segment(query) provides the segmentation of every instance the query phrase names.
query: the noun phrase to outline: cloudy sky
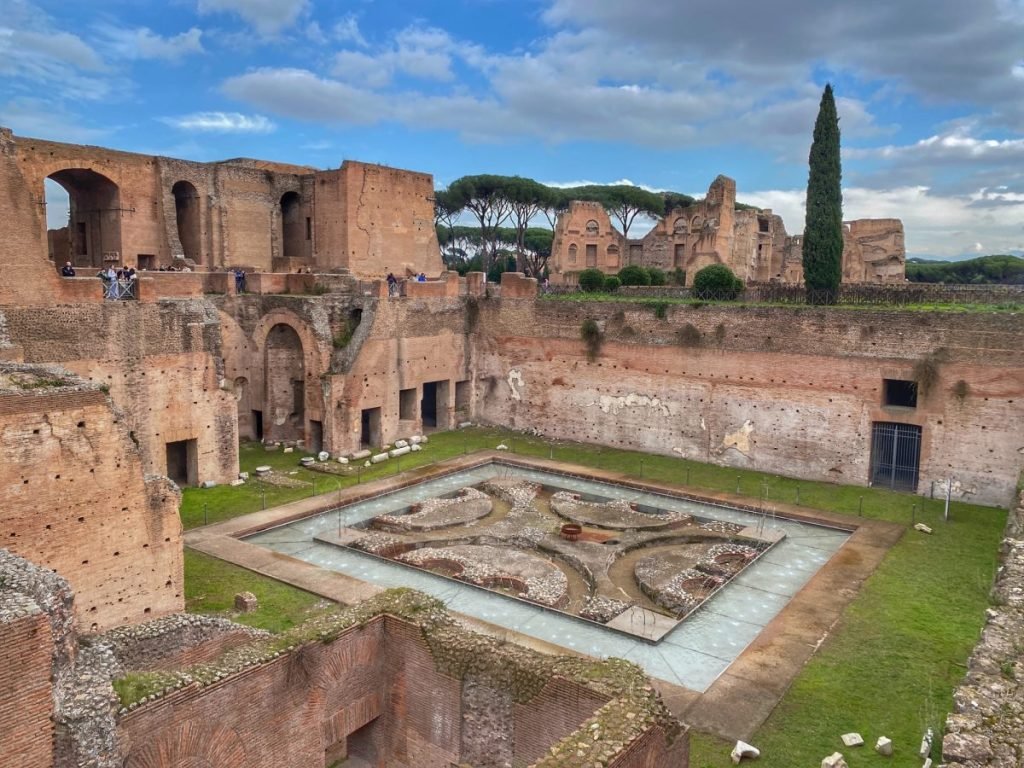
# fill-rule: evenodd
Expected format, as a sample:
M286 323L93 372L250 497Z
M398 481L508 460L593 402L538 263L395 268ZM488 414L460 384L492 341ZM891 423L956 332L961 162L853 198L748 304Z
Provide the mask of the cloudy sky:
M439 186L468 173L522 174L552 184L629 182L701 195L719 172L737 179L740 200L781 212L791 233L802 230L806 159L821 89L828 80L836 87L844 152L845 217L902 217L909 254L948 257L1024 250L1024 0L738 0L724 5L698 0L354 0L95 0L85 4L56 0L0 0L0 123L23 135L201 160L251 156L328 168L349 158L432 172Z

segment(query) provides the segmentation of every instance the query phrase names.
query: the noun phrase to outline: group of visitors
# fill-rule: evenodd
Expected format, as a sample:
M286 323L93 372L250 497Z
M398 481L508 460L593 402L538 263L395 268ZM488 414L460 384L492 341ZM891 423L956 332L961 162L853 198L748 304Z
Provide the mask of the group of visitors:
M113 265L108 265L105 269L101 269L96 275L103 283L104 299L113 300L136 299L135 289L137 276L136 268L129 266L122 266L117 268Z
M388 296L393 297L400 295L400 282L393 272L388 272L386 280L388 287ZM417 282L427 282L427 278L424 272L421 272L411 278L409 278Z

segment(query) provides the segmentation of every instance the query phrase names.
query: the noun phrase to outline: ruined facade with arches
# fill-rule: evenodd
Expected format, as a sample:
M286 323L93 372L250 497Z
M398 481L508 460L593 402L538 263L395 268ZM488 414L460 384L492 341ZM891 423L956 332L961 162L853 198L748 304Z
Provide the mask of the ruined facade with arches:
M263 272L346 271L361 276L378 276L387 272L438 275L442 267L433 222L433 187L430 175L350 161L333 171L246 158L203 163L18 137L5 130L4 140L17 156L17 171L30 190L51 260L89 269L122 264L150 270L176 265L203 272L239 267Z
M676 208L657 220L642 238L626 238L613 224L606 210L598 203L574 200L556 222L550 265L552 282L572 284L578 271L594 267L610 274L629 264L686 272L686 283L690 286L697 271L712 264L724 264L747 283L801 283L803 278L801 246L802 237L788 235L782 218L770 210L736 206L736 182L722 175L713 180L704 199ZM902 223L897 219L868 219L845 222L842 280L846 283L900 283L904 281L905 253Z

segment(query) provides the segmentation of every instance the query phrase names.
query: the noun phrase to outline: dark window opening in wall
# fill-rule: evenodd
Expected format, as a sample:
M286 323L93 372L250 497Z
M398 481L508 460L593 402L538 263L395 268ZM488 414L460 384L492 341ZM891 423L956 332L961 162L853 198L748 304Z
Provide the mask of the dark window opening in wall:
M303 254L301 221L302 222L301 198L297 192L292 191L284 194L280 201L282 228L281 254L285 259L300 258Z
M597 263L597 248L596 244L588 244L586 247L586 267L595 267Z
M915 381L891 379L883 379L883 405L888 406L911 408L917 408L917 385Z
M180 255L198 264L202 263L201 252L201 219L200 196L195 186L189 182L183 180L175 183L172 187L172 191L175 201L175 207L177 231L182 249L182 254L172 254L172 256Z
M74 252L76 256L85 256L88 254L87 237L87 231L85 222L77 222L76 227L76 236L74 246Z
M769 233L769 221L766 219L759 219L758 222L759 228L759 232L764 233Z
M311 217L306 217L305 221L306 229L306 240L308 241L312 239L312 222Z
M446 380L424 383L421 404L421 418L424 431L435 428L442 429L450 429L449 395L450 391L450 382Z
M915 492L918 484L921 436L921 426L895 423L878 422L873 424L871 456L871 485L901 491Z
M361 425L360 448L376 448L382 446L381 435L381 408L362 409L361 413Z
M468 381L458 381L455 385L455 409L462 411L468 410L470 403L470 382Z
M421 416L424 429L437 427L437 386L436 382L431 382L423 384L423 392L421 402Z
M399 398L399 420L414 420L416 417L416 400L417 392L416 388L400 389Z
M43 182L47 247L51 256L61 265L70 260L79 266L103 267L105 259L121 261L121 226L123 214L118 186L110 179L92 170L83 168L68 168L51 173Z
M263 412L258 410L252 410L252 420L255 439L258 441L262 441L263 437Z
M631 244L629 247L629 256L631 264L641 264L643 253L643 248L642 244Z
M304 414L304 380L293 380L293 386L292 390L293 394L293 407L291 416L301 418Z
M676 244L674 250L674 267L682 267L685 265L686 255L686 248L685 244Z
M156 260L156 256L151 254L137 254L137 269L144 271L154 271L157 267Z
M310 430L310 434L308 448L311 453L320 453L323 449L323 426L321 421L310 420L309 424Z
M577 260L577 246L574 244L570 244L568 251L568 260L570 264L576 264Z
M167 476L181 487L198 485L198 466L197 439L170 442L166 444L166 454Z

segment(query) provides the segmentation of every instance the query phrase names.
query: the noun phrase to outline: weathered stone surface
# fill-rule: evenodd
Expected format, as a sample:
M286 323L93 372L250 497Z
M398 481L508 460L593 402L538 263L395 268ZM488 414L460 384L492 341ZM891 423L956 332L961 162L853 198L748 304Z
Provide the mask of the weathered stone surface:
M234 606L236 611L243 613L249 613L258 609L258 601L255 595L251 592L245 592L237 593L234 597Z
M849 768L847 762L846 762L842 753L836 752L831 755L824 758L821 762L820 768Z
M848 747L861 746L864 744L864 738L858 733L849 733L841 735L841 739L844 745Z
M886 756L891 756L893 753L893 745L892 740L884 736L880 736L877 740L875 746L875 751L881 755Z
M754 759L760 757L760 750L753 746L743 741L737 741L731 752L730 756L733 764L739 764L743 758Z

